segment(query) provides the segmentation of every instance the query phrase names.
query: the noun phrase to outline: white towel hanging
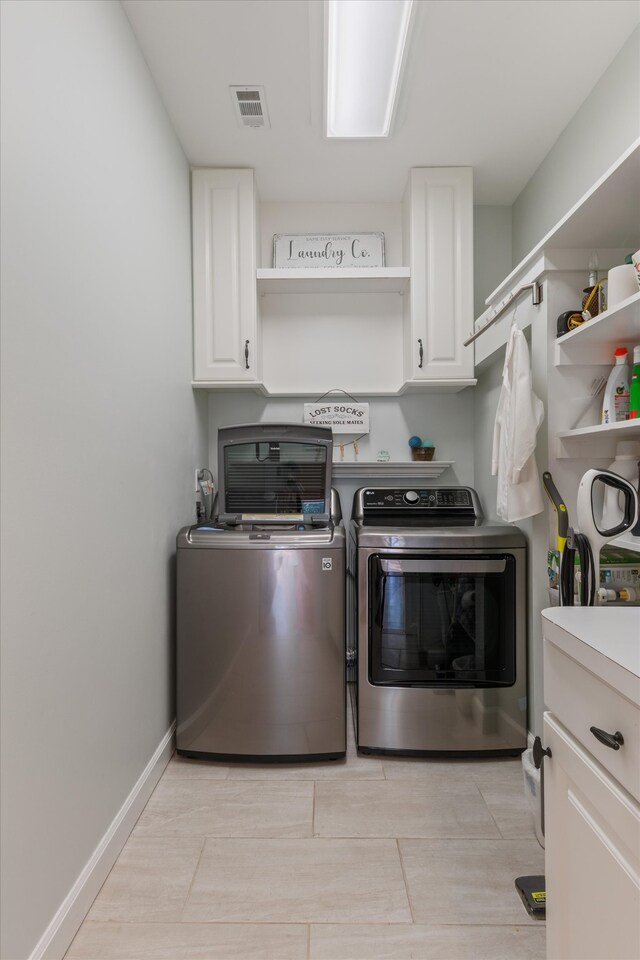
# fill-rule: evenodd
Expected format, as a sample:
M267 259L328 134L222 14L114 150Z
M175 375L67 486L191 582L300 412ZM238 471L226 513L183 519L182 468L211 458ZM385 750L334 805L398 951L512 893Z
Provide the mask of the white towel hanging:
M540 513L544 507L542 491L535 458L536 435L544 419L544 408L541 400L533 393L532 386L529 352L525 336L515 323L515 314L506 350L502 387L498 403L495 423L491 474L498 477L497 498L497 515L505 521L514 522Z

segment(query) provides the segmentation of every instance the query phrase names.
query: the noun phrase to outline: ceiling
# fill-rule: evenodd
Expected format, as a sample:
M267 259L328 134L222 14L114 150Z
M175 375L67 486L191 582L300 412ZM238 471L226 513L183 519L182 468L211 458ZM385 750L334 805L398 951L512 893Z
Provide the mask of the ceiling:
M324 0L121 0L191 166L254 167L261 201L397 202L402 196L410 166L470 166L474 168L474 201L480 204L511 204L640 21L640 2L631 0L418 0L392 135L388 139L360 141L327 140L323 132ZM272 127L254 130L238 126L228 85L263 85Z

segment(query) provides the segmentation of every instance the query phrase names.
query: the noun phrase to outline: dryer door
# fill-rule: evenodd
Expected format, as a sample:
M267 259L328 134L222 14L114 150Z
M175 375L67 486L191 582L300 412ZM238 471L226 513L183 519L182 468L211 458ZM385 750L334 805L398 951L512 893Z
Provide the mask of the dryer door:
M516 677L516 560L511 554L414 556L380 554L369 557L369 682L375 685L449 687L488 687L513 685Z

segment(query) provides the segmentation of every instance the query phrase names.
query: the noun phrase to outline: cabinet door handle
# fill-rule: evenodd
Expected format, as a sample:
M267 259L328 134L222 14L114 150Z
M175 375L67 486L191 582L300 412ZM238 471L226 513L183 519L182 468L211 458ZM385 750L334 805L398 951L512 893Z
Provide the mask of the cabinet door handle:
M550 748L543 748L541 740L538 735L534 740L532 751L534 765L537 770L541 768L544 757L547 756L551 758L552 754Z
M590 726L590 731L599 742L608 747L616 751L620 749L620 746L624 744L624 739L621 732L617 731L613 734L608 733L594 726Z
M423 365L423 346L422 339L418 339L419 347L419 359L418 368L422 369Z
M244 348L245 365L246 369L249 369L249 345L250 341L249 340L245 340L245 350Z

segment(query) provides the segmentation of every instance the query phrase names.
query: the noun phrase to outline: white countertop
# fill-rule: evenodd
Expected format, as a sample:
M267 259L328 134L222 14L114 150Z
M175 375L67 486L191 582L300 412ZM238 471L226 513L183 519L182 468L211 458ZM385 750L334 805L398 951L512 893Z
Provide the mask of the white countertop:
M556 607L542 610L544 637L636 704L640 705L640 607L605 607Z

